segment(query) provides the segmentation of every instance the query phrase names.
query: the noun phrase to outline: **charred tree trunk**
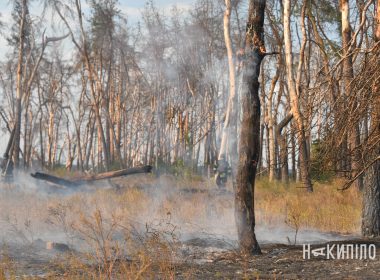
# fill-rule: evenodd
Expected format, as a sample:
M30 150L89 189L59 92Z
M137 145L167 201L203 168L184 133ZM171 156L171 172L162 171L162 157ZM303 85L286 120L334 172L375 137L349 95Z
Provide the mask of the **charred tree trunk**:
M22 99L22 74L24 53L25 31L26 26L26 22L27 0L22 0L22 14L20 20L19 46L18 53L17 75L16 94L16 98L15 103L16 107L15 112L15 129L14 140L13 158L15 167L18 168L19 166L20 145L21 131L21 117L22 103L21 105Z
M243 86L242 94L243 118L241 127L239 149L239 159L235 185L235 217L237 226L239 246L242 252L246 254L260 254L261 251L254 232L255 226L254 203L254 188L257 164L258 164L260 149L260 118L259 79L261 62L265 55L264 34L263 23L264 25L264 13L266 4L266 0L250 0L249 5L248 20L246 30L245 60L243 68Z
M278 138L280 145L281 150L280 151L280 155L281 177L281 181L285 183L289 183L288 164L288 159L287 142L286 135L282 135L282 131L285 126L292 120L293 116L292 114L288 114L276 127L276 137Z
M362 236L380 236L380 161L378 158L366 173L365 178L363 193L362 225ZM380 135L380 100L376 98L376 103L374 104L372 109L373 111L372 115L371 132L376 135ZM377 0L377 23L375 35L375 41L380 42L380 0ZM373 87L373 92L380 92L380 82L376 78ZM376 146L374 155L375 157L380 155L380 143L378 142ZM379 54L380 50L377 47L377 51Z
M369 170L366 174L363 195L362 223L362 235L370 237L380 236L380 160L377 160ZM378 148L378 152L380 155L380 148Z
M380 0L377 1L376 19L376 26L375 39L377 42L380 41Z
M365 180L363 195L362 224L362 236L380 236L380 161L378 158L374 163L369 169L366 173ZM371 131L370 132L380 136L380 100L377 101L373 108ZM374 151L375 157L380 155L380 143L377 143ZM378 82L377 86L374 86L375 90L380 91L380 83Z
M40 150L41 166L44 167L45 165L45 159L44 146L43 133L43 129L42 112L40 115L39 123L39 127L40 145Z

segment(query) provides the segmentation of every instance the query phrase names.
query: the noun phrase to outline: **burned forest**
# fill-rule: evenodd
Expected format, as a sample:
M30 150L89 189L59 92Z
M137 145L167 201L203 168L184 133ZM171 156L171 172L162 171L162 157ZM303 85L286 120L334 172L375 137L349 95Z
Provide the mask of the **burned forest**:
M0 279L308 279L378 279L380 275L380 0L8 0L0 4Z

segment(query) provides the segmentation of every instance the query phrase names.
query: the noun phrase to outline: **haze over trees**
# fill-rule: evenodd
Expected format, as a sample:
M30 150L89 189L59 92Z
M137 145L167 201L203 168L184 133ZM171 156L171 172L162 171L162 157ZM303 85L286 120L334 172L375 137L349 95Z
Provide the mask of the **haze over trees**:
M177 175L198 174L211 178L215 164L224 159L231 166L236 195L236 215L241 248L251 253L261 252L254 234L254 176L268 176L270 181L280 180L292 187L292 182L300 181L307 192L313 192L313 181L341 177L347 181L343 188L354 187L363 191L363 210L362 233L366 236L380 236L380 0L357 1L339 0L266 0L196 0L189 9L173 8L163 11L152 1L147 1L139 24L131 24L119 8L117 0L45 0L40 15L30 15L31 0L14 0L13 4L12 21L0 25L10 47L1 62L0 89L0 124L4 140L13 135L9 154L16 168L55 170L63 167L70 171L97 172L150 164L159 172L170 172ZM49 22L52 14L55 22Z

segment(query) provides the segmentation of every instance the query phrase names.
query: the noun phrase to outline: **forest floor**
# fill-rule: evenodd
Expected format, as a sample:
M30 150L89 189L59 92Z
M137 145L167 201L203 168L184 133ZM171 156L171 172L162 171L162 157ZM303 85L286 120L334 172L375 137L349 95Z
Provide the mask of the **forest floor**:
M214 279L218 278L231 279L379 279L380 271L380 264L379 257L374 260L329 260L325 258L316 258L308 260L303 259L302 246L293 246L277 244L266 244L262 246L263 255L247 258L242 258L233 252L222 254L212 259L208 262L200 264L192 264L192 272L195 279ZM189 270L188 265L182 265L177 268L177 275L184 276ZM369 242L362 240L357 240L353 241L345 241L348 243L358 243ZM377 257L379 254L379 242L372 242L377 244ZM321 244L318 246L324 246L327 244Z
M21 177L15 186L2 185L0 199L0 233L3 246L0 250L0 279L105 279L109 278L120 279L216 279L378 279L380 272L380 240L359 239L360 213L360 194L354 189L343 193L336 190L340 182L316 184L314 194L308 194L295 183L289 186L259 180L256 193L257 234L263 255L243 258L236 250L236 238L233 209L233 193L230 184L225 191L217 190L212 181L200 178L180 179L169 176L156 177L143 175L136 175L74 190L55 187ZM312 244L311 249L341 244L374 244L377 250L375 259L361 259L327 259L321 256L303 259L303 244Z
M311 259L303 259L303 253L302 246L296 246L281 244L262 244L262 255L250 257L241 257L235 250L223 250L213 247L207 247L207 240L197 240L192 244L187 241L185 246L191 247L198 253L187 256L186 261L177 261L165 264L152 262L148 267L144 268L142 261L121 261L115 264L113 271L114 279L155 279L159 278L166 279L379 279L380 271L380 240L366 240L357 239L343 242L349 244L375 244L377 248L376 258L372 260L367 258L362 260L356 259L327 259L323 257L311 257ZM0 273L0 279L17 279L106 279L105 275L98 271L96 266L88 265L87 269L70 262L68 256L58 256L56 252L49 252L44 248L39 248L38 253L35 246L33 254L29 246L29 250L12 249L14 254L12 262L8 259L2 261L3 267L0 271L6 275L2 278ZM326 246L326 243L312 246L313 248ZM340 244L335 241L327 244Z
M374 241L355 239L357 240L344 241L344 244L366 244L369 242L376 245L377 249L376 259L372 260L368 259L364 260L355 259L351 260L335 259L326 259L326 257L311 257L311 259L303 259L303 246L295 246L280 244L266 244L262 245L262 255L247 258L243 258L234 252L229 252L210 258L208 262L197 264L192 264L192 274L195 279L301 279L379 279L380 271L380 263L379 252L380 240ZM182 265L177 268L177 275L184 279L189 270L188 265ZM312 246L312 248L326 247L326 243ZM330 245L339 243L330 241Z

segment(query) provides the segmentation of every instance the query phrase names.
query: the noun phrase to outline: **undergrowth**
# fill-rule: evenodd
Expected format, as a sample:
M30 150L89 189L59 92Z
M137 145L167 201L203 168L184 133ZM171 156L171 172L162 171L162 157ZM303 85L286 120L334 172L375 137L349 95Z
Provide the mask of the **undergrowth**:
M176 263L183 261L177 254L181 232L189 234L206 234L234 236L235 232L233 201L233 189L230 181L226 191L217 190L212 180L188 180L171 176L163 176L158 179L153 176L139 177L132 177L118 181L121 189L100 189L89 192L54 197L23 194L12 198L0 197L0 209L2 222L8 224L8 231L21 240L27 239L20 237L28 236L31 244L38 235L38 229L44 228L62 233L66 236L66 242L73 250L64 254L62 258L52 260L52 266L57 273L59 279L157 279L174 279L176 274ZM295 231L294 239L288 241L292 244L297 242L297 232L303 229L311 229L328 232L347 233L358 233L360 226L361 194L353 188L343 192L337 190L343 183L337 180L327 184L315 183L313 193L308 193L299 183L282 184L278 182L270 182L266 179L261 179L256 182L255 205L257 225L272 228L287 226ZM3 254L0 266L0 279L13 279L16 269L12 260ZM53 274L46 279L58 279ZM191 279L191 267L188 275ZM83 248L78 248L81 243Z

